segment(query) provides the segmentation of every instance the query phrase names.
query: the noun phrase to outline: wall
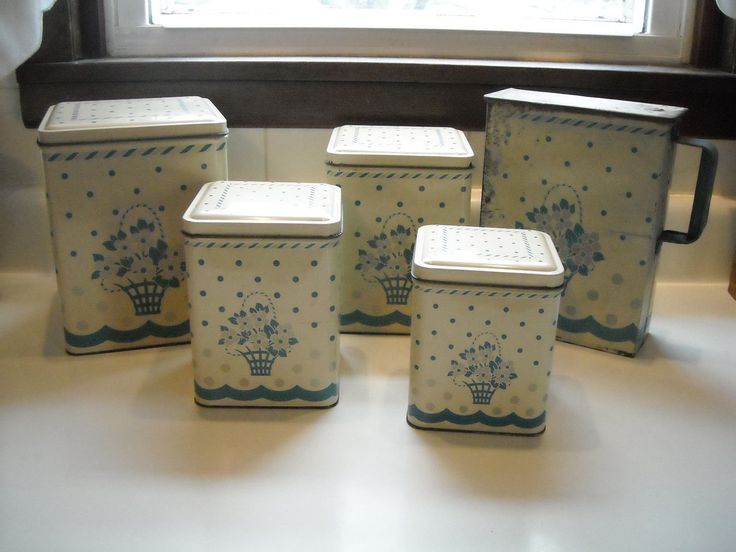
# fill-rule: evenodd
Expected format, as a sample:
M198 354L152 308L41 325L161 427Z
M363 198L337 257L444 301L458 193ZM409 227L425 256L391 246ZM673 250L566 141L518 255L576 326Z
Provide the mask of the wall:
M4 193L0 202L0 271L49 271L53 269L48 224L45 207L43 170L34 130L24 128L20 119L17 84L10 77L0 81L0 189ZM736 246L736 141L717 141L721 159L709 224L702 239L689 247L664 244L658 279L671 281L722 281L727 279ZM330 133L329 129L308 130L286 129L232 129L229 141L230 178L245 180L323 181L324 150ZM667 228L686 230L693 187L699 158L697 149L686 147L678 147ZM483 148L483 132L471 132L469 137L479 161L474 180L476 201L479 195L480 171Z

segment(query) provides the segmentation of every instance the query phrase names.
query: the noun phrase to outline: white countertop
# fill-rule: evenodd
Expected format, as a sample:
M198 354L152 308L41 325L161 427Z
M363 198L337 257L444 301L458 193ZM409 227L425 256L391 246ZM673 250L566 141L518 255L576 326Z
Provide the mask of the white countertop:
M164 550L542 550L733 550L736 542L732 500L736 493L736 302L727 295L724 285L658 285L650 337L635 360L559 343L556 349L546 433L536 438L418 431L406 425L409 339L403 336L342 335L341 397L337 407L323 411L206 409L194 405L188 345L79 357L65 355L53 276L34 274L0 274L0 549L97 551Z

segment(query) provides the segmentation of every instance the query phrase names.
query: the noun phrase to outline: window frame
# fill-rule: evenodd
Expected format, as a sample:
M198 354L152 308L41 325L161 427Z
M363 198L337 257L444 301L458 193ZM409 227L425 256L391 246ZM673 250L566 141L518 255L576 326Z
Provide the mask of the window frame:
M420 57L462 59L499 59L519 61L533 61L615 63L647 63L663 65L676 65L689 60L696 0L636 0L647 4L650 20L645 32L629 35L571 34L536 32L436 29L417 29L341 28L259 27L247 28L169 27L153 24L147 0L103 0L106 17L108 54L114 57L163 56L299 56Z
M105 49L103 0L59 0L44 16L44 35L41 50L17 70L23 121L29 129L37 126L48 106L60 101L192 94L208 97L216 103L233 127L329 128L345 123L445 125L468 130L483 130L485 122L484 94L509 86L685 106L691 110L683 122L683 133L718 138L736 138L736 75L719 69L723 19L712 0L700 1L693 58L702 68L685 65L679 67L451 59L335 57L214 57L109 58Z

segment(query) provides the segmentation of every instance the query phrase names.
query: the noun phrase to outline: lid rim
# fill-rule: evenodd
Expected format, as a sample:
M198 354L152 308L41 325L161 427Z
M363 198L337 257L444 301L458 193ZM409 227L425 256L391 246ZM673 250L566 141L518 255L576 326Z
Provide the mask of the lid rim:
M416 166L424 168L468 168L476 156L463 131L450 127L403 125L343 125L333 129L326 150L327 162L342 165L381 167L405 167ZM440 137L440 145L436 147L437 151L432 151L434 144L423 143L426 151L421 151L421 146L417 146L416 151L404 152L394 146L390 147L383 143L374 146L370 139L357 138L361 133L379 129L393 133L391 138L401 143L406 143L407 138L401 134L414 131L442 133L454 135L454 146L446 146ZM353 141L356 146L348 148L340 143L344 136L351 131L357 134Z
M226 119L208 98L197 96L171 96L159 98L137 98L117 100L91 100L60 102L48 108L37 130L37 142L42 146L82 144L110 142L125 142L135 140L160 140L168 138L196 138L204 136L222 135L229 133ZM101 118L83 111L81 120L75 119L77 110L103 108L107 104L111 110L118 109L112 105L127 103L134 103L139 110L141 105L150 105L144 102L159 102L159 106L145 107L146 112L138 112L124 116L117 113L111 119L119 120L120 124L96 124L111 118ZM68 112L59 113L60 120L52 123L52 119L62 106L72 110L71 117ZM124 117L134 117L132 124L121 124ZM168 107L169 111L165 111L168 102L178 103L178 108Z
M681 120L689 111L687 107L655 104L610 98L600 98L575 94L564 94L526 89L508 88L483 95L486 104L491 104L497 102L505 102L517 104L540 106L547 108L558 108L583 113L593 113L632 118L651 121L657 121L663 124L674 124ZM619 106L621 109L605 108L595 108L591 106L579 105L572 105L568 103L563 103L563 98L579 98L598 101L609 104L609 106ZM646 113L639 111L634 111L635 106L647 106L665 108L659 113ZM529 98L504 96L515 92L525 94L529 94ZM539 96L536 100L530 96Z
M445 283L493 286L509 286L550 289L564 284L565 269L550 235L537 230L461 226L451 225L425 225L418 229L411 268L412 275L419 279ZM511 257L502 250L507 247L526 247L526 255L516 255ZM501 241L492 245L484 245L493 237ZM457 243L450 248L448 241L454 238ZM518 261L509 265L508 260ZM435 258L435 263L426 262Z
M412 266L411 275L412 279L424 283L435 284L439 287L451 287L460 286L480 288L487 288L491 287L507 289L529 290L552 291L565 288L566 284L564 281L560 284L552 287L540 286L525 286L501 284L460 282L452 281L431 280L416 276Z
M37 144L42 147L57 146L79 146L93 144L113 144L118 143L141 142L168 140L176 140L199 139L211 137L216 138L227 137L230 132L227 127L222 133L208 133L180 135L165 135L146 137L96 140L76 141L42 142L40 134L37 140Z
M182 223L181 230L185 235L201 237L246 238L263 238L286 239L290 238L323 239L341 235L343 231L343 217L341 191L338 186L322 183L308 183L253 181L219 180L206 183L202 186L181 217ZM297 191L307 191L310 201L314 194L323 194L324 204L316 211L322 215L318 220L294 216L292 220L268 219L277 207L279 211L284 209L283 199L269 198L268 192L278 190L283 193L290 187ZM312 204L303 197L297 198L290 208L296 208L296 213L312 208ZM253 194L261 195L265 189L267 200L253 205ZM208 207L207 201L217 201L217 206ZM235 194L232 200L225 200L231 193Z

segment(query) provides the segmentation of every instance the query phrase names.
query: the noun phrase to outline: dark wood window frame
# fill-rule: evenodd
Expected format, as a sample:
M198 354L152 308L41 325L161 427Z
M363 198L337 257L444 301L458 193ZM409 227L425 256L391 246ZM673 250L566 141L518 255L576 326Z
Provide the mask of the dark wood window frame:
M470 130L482 130L485 122L484 94L507 86L685 106L690 110L683 123L683 133L714 138L736 139L736 77L733 73L733 25L716 10L714 0L703 0L699 3L692 64L682 67L432 59L332 58L258 58L238 57L214 58L112 58L105 56L102 0L59 0L45 16L43 42L39 52L17 70L23 121L28 128L37 127L47 107L59 101L178 95L198 95L211 98L234 127L330 128L345 123L443 125Z

